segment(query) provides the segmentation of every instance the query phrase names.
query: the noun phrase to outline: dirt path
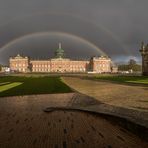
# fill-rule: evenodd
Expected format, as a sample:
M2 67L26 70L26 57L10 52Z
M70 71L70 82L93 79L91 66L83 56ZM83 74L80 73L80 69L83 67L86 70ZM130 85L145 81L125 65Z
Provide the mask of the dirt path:
M121 107L148 112L148 89L147 87L137 86L131 86L119 84L117 84L109 82L102 82L90 80L83 79L79 78L69 77L65 77L64 76L63 81L67 84L72 88L79 92L95 98L103 103L116 106Z

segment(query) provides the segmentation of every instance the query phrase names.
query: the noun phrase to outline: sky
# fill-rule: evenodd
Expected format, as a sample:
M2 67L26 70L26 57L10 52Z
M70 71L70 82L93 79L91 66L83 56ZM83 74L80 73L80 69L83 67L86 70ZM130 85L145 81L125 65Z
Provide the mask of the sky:
M10 56L14 56L18 53L22 55L31 57L33 59L46 59L54 57L54 52L58 47L58 43L61 42L67 57L74 59L88 59L92 56L97 56L105 54L112 58L116 62L127 62L128 59L133 58L140 61L141 57L139 51L140 45L143 40L147 44L148 28L147 30L148 22L148 17L147 12L148 0L0 0L0 64L8 64L8 60Z

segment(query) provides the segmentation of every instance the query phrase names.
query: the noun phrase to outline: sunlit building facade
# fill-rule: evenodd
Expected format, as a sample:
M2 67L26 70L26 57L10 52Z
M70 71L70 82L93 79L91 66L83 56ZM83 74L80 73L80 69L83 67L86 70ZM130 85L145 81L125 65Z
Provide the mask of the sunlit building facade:
M60 43L58 48L55 53L55 57L51 59L47 60L32 60L28 57L23 57L18 54L16 57L12 57L9 59L10 67L11 71L17 72L28 73L26 72L43 73L84 73L88 72L99 73L108 73L112 72L112 63L111 59L106 56L97 57L93 57L89 60L73 60L66 58L65 59L65 54L63 49L62 48Z
M28 72L30 68L29 64L30 66L30 62L28 57L23 57L18 54L16 57L11 57L9 60L10 65L9 65L11 70L13 71L22 72Z

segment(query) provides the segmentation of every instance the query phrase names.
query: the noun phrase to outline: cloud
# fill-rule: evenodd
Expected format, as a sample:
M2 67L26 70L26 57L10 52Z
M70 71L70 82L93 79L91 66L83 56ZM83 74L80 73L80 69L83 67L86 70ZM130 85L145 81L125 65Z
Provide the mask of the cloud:
M148 2L147 0L108 0L73 0L20 0L1 0L0 3L0 47L1 47L15 39L28 34L37 32L46 31L61 31L76 35L84 38L95 44L100 47L109 55L114 58L126 56L134 56L140 58L139 49L139 45L142 40L147 41L147 36L148 32L147 28L148 24L147 8ZM5 54L0 53L0 58L4 57L3 58L2 62L6 61L7 59L6 53L9 54L13 54L14 51L9 48ZM36 42L32 42L30 45L30 50L34 50ZM26 48L25 42L21 44ZM84 56L86 57L89 52L86 52ZM64 44L68 45L68 41ZM40 49L42 45L43 46L41 42Z

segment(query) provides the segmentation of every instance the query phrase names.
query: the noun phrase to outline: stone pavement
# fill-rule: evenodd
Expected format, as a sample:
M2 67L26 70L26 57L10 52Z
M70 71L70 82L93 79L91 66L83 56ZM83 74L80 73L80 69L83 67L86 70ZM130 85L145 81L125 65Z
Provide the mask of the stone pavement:
M95 112L100 111L99 106L104 105L98 101L94 99L78 93L69 93L67 94L58 94L42 95L38 95L11 97L0 98L0 147L5 148L5 147L16 148L42 147L59 148L61 147L66 148L80 148L78 147L96 148L100 147L113 148L125 147L146 148L148 147L148 143L147 143L117 124L103 117L96 114L92 114L88 112L83 112L82 110L91 110ZM59 107L63 108L63 109L47 113L43 111L49 107ZM65 108L74 109L79 109L77 110L63 110ZM102 112L106 110L102 106Z

